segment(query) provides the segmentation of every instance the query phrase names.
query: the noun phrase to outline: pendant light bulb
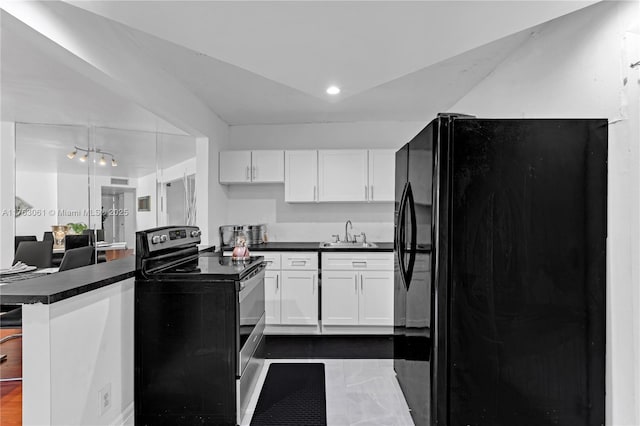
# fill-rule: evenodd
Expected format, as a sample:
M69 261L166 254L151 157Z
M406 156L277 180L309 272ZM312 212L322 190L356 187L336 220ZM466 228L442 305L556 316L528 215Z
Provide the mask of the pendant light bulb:
M111 163L112 167L117 167L118 164L117 163L115 159L116 158L112 158Z
M77 154L77 150L75 150L67 154L67 156L69 159L73 159L76 155Z
M105 166L106 165L106 161L104 156L103 154L99 161L99 163L101 166Z
M81 162L85 162L88 158L88 153L85 154L85 155L79 158L79 159Z

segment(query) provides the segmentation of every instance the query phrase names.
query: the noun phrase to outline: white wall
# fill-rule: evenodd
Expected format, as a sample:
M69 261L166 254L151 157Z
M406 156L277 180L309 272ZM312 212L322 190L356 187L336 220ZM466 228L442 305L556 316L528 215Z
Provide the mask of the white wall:
M0 268L7 268L11 266L14 255L14 216L13 214L15 206L15 122L0 122Z
M51 305L35 304L25 305L23 309L23 424L28 425L92 425L133 424L134 371L133 326L134 280L129 279ZM99 391L108 386L111 391L111 407L101 415L99 404Z
M639 156L640 126L640 71L628 66L640 59L639 27L640 2L602 2L544 25L538 33L510 56L495 71L450 109L485 117L596 117L609 119L609 136L607 298L607 368L606 373L607 425L640 425L640 304L638 267L640 263Z
M49 173L27 172L16 171L16 195L21 198L26 202L33 206L33 215L23 215L15 219L15 229L16 235L34 235L40 240L42 240L44 231L51 231L51 226L58 224L57 215L57 195L58 189L56 173Z
M88 225L89 219L89 176L85 175L62 173L58 172L57 183L57 192L58 196L57 201L57 205L59 213L57 217L57 224L64 225L68 223L75 223L82 222Z
M150 196L150 211L141 211L137 210L137 202L136 205L136 224L138 230L146 230L155 227L157 223L156 219L157 215L158 198L157 189L156 174L155 173L138 178L136 182L137 193L137 197Z
M332 234L343 234L346 220L352 220L354 233L365 232L369 241L393 241L393 203L311 203L293 204L284 202L284 184L257 185L229 185L227 190L228 204L227 224L251 224L266 223L270 241L321 241L330 240ZM230 127L230 149L370 149L381 148L398 149L406 143L430 121L430 116L423 122L375 122L234 126Z

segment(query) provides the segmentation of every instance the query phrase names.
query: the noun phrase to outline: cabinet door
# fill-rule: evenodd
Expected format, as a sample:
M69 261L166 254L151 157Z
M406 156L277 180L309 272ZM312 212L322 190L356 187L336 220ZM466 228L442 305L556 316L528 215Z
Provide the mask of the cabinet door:
M275 183L284 182L284 151L272 150L257 150L252 152L252 166L251 170L252 182L273 182Z
M319 166L319 201L343 201L347 202L360 201L366 201L368 195L367 158L367 150L318 150Z
M219 183L243 183L251 181L251 151L221 151L219 154Z
M359 286L360 291L359 300L359 325L393 325L394 281L393 271L362 271L359 276L360 281Z
M358 325L358 299L359 273L352 271L323 271L322 276L322 313L321 318L323 325Z
M281 324L281 293L280 272L267 270L265 273L265 316L266 324Z
M369 191L369 201L394 201L395 160L395 150L369 150L369 173L368 177Z
M318 300L317 271L281 271L282 284L281 291L281 324L296 325L317 325L318 321Z
M292 151L285 151L285 202L312 202L317 201L318 168L317 157L317 151L307 150L294 150Z

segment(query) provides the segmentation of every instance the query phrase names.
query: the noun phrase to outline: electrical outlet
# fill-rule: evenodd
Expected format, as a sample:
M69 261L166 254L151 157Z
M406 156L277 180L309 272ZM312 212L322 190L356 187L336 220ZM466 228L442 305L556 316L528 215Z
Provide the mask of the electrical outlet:
M111 388L111 384L109 383L99 391L98 396L99 411L99 415L103 415L111 406L112 400Z

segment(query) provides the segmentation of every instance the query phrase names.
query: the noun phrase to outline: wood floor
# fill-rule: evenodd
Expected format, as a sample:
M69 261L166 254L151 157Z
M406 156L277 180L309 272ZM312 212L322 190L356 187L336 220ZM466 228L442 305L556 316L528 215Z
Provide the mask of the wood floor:
M22 381L0 382L0 426L9 426L22 425ZM6 354L8 359L0 364L0 378L22 377L22 338L8 340L0 345L0 354ZM0 338L13 334L20 333L21 329L0 329Z

